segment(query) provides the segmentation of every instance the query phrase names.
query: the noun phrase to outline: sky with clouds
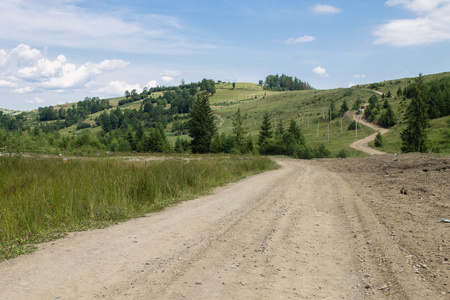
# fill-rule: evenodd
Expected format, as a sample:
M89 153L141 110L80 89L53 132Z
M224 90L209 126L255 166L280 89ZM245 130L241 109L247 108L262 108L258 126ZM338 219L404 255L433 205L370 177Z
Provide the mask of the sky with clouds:
M107 98L123 95L125 90L136 89L139 93L144 87L179 85L181 81L196 82L204 78L226 81L257 82L270 74L287 74L308 82L315 88L326 89L407 77L450 71L450 0L336 0L332 1L302 0L248 0L189 1L173 0L158 1L150 0L92 0L0 0L0 107L19 110L25 110L95 97Z

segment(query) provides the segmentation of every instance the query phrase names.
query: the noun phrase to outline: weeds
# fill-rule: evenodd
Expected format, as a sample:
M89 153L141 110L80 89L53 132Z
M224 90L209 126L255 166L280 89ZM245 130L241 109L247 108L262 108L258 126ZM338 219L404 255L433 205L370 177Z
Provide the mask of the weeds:
M215 157L206 159L174 160L146 162L132 162L96 159L71 159L69 164L65 164L58 158L0 157L0 261L32 250L34 243L53 239L63 232L103 227L151 212L160 210L170 205L206 192L215 187L250 174L274 168L274 163L267 158L257 157L246 159Z

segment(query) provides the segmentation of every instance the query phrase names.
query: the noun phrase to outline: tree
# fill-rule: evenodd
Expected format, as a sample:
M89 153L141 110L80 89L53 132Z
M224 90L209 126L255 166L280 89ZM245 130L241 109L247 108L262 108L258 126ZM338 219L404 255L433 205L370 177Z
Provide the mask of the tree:
M293 139L296 144L301 144L301 145L305 144L305 139L301 130L301 129L294 119L291 119L289 127L287 131L288 133L292 135Z
M380 132L378 132L374 141L375 146L378 147L382 147L383 145L383 141L382 136Z
M209 97L205 95L199 95L197 99L194 103L193 108L190 114L190 120L188 121L189 129L189 135L192 139L191 143L192 153L206 153L210 151L210 147L212 139L217 130L216 129L213 113L209 103Z
M264 140L272 138L273 133L272 130L271 124L268 112L267 111L264 115L263 120L259 133L258 141L258 145L260 146L263 144Z
M388 103L387 110L383 112L380 118L379 122L381 126L387 127L391 127L395 125L397 121L397 120L396 116L391 106Z
M200 88L201 91L205 91L211 94L212 95L214 95L216 92L215 84L214 80L210 79L209 80L205 78L201 81Z
M415 83L416 92L406 112L406 122L409 126L401 132L402 146L402 152L425 152L427 149L427 134L426 129L429 124L427 100L429 98L422 74L420 74Z
M130 97L130 93L127 89L124 94L127 99Z
M343 104L341 106L340 111L340 115L343 116L349 109L346 99L344 99Z
M240 109L239 107L237 111L237 112L233 121L232 120L233 130L233 135L236 141L237 146L241 152L241 154L244 147L246 131L243 125L243 122L247 116L248 115L241 116Z
M232 88L234 91L236 84L234 81L232 84Z
M371 109L375 108L378 101L378 97L374 94L369 98L369 102L368 100L370 108L373 108Z
M275 136L278 137L282 137L282 136L284 133L284 127L283 123L281 119L279 119L275 132Z

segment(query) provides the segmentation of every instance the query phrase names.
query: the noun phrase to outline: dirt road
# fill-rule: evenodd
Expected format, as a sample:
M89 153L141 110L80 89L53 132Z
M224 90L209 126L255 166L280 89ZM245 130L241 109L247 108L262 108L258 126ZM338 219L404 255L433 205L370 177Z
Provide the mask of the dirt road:
M33 254L0 263L0 299L274 299L377 299L382 298L405 299L447 299L448 294L425 280L420 280L412 265L408 263L404 249L398 245L387 228L381 224L373 209L356 193L350 183L336 172L329 171L318 161L308 162L279 158L280 169L260 174L215 190L213 194L188 201L159 213L153 214L105 229L72 234L66 238L42 245L38 251Z
M374 140L377 134L378 133L376 133L356 141L351 144L350 147L354 148L354 149L362 151L369 154L370 155L380 155L385 154L387 153L372 148L368 146L368 143ZM386 134L389 130L381 127L375 124L368 122L363 118L362 119L362 115L357 115L359 116L354 115L353 118L357 120L357 122L361 123L373 129L377 130L382 134Z

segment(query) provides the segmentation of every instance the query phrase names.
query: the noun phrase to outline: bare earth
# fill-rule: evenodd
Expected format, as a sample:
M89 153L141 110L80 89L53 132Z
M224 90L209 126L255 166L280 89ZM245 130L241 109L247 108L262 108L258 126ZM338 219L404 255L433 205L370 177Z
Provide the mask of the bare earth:
M211 195L188 201L159 213L126 222L106 229L75 233L66 238L42 245L36 253L0 263L0 299L297 299L450 299L450 224L440 223L441 218L450 218L450 171L443 168L450 165L450 159L413 155L377 155L368 158L334 159L306 161L286 159L277 159L281 169L260 174L215 190ZM407 189L407 194L399 194L402 188Z

